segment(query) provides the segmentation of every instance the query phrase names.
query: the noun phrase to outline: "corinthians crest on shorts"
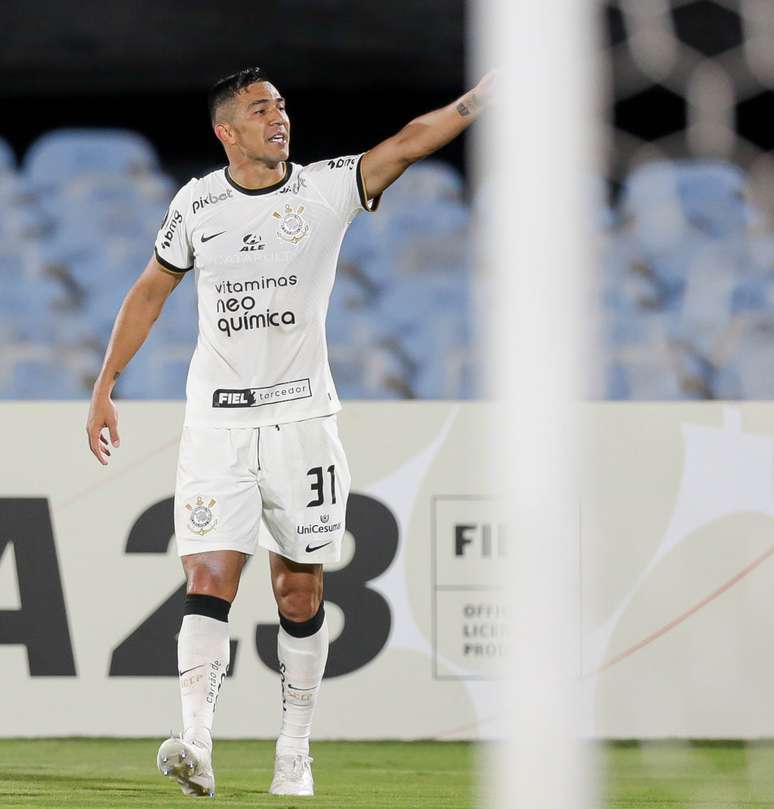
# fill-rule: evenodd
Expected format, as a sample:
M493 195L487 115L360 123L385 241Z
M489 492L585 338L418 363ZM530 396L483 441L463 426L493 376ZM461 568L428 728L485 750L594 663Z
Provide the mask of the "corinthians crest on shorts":
M309 225L303 217L304 206L302 205L295 209L292 206L285 204L283 213L274 211L272 216L280 220L277 236L296 245L309 231Z
M218 522L213 513L212 508L216 503L216 499L211 499L205 506L204 499L199 495L193 504L186 503L185 508L190 512L189 521L189 525L193 533L203 536L210 532L216 527Z

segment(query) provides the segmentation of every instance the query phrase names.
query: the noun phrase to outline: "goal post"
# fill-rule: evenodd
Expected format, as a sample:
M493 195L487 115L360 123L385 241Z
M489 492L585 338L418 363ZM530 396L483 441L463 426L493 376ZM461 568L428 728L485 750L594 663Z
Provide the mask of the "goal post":
M597 75L595 37L597 6L593 0L489 0L476 3L472 27L475 72L501 65L499 104L477 135L475 161L481 187L489 189L480 204L478 247L480 277L491 283L491 329L481 349L497 415L490 448L497 489L512 538L510 556L498 583L508 590L512 622L512 654L503 673L502 710L509 715L510 738L497 748L497 807L528 806L532 809L583 809L590 806L588 763L579 736L580 719L578 577L579 512L576 467L580 428L578 405L588 384L591 367L589 325L595 323L593 285L592 178L598 174Z

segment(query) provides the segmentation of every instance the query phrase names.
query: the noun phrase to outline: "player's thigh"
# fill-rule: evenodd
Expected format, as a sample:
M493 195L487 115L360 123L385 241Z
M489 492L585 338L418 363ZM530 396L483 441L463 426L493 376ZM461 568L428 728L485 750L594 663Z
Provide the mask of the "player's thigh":
M319 564L339 561L345 528L346 506L351 480L347 459L339 437L335 416L328 416L262 430L261 471L259 478L264 510L263 515L268 531L261 531L260 545L292 561L304 564Z
M181 440L175 497L175 531L178 554L182 556L228 550L250 555L255 552L261 511L261 501L256 479L257 463L257 431L239 429L185 428Z

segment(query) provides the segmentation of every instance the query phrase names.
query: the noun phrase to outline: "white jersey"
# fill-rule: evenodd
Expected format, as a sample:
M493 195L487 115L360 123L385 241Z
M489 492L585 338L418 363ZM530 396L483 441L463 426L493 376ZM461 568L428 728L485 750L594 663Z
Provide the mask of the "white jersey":
M273 186L257 190L242 188L222 169L187 183L174 198L155 242L156 258L168 270L179 274L194 269L198 298L198 341L188 372L186 426L260 427L333 414L341 408L328 364L325 328L326 315L340 248L347 227L361 210L375 210L379 200L367 201L360 168L361 156L348 156L303 166L287 163L284 178Z

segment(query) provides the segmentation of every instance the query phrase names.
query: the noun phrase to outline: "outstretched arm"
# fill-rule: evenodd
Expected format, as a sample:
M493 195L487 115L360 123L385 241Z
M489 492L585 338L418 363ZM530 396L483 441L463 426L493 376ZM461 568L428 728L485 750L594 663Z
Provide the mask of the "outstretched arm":
M116 448L119 444L116 408L111 398L112 391L117 379L130 360L145 341L167 298L184 275L170 272L153 257L125 297L116 319L101 371L94 386L86 429L90 450L104 466L110 454L107 440L101 432L107 428L111 444Z
M411 164L430 155L451 141L469 126L489 104L493 95L497 73L493 71L484 76L477 86L447 106L414 119L393 136L378 144L363 157L361 165L362 174L369 199L377 196L393 183Z

